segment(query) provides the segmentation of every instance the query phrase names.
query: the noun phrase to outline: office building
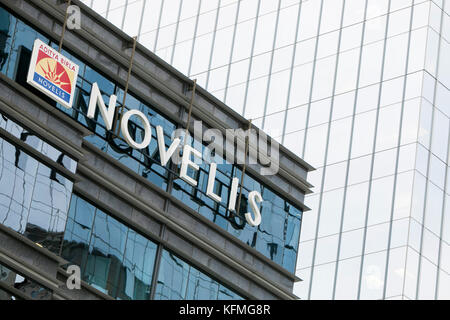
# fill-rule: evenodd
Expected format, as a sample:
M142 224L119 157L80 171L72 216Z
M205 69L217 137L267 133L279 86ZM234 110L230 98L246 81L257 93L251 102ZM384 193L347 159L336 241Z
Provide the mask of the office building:
M138 37L139 42L198 83L236 111L273 136L293 152L318 169L309 176L315 192L306 196L306 204L313 210L304 214L296 274L305 281L296 283L294 292L302 299L450 299L450 231L448 158L450 65L447 60L450 55L450 3L445 0L269 0L149 0L94 1L86 0L86 4L130 35Z
M307 182L307 174L313 167L282 146L269 154L262 151L260 141L244 143L250 154L256 152L259 162L242 164L224 161L214 166L205 160L198 164L184 161L178 164L167 156L175 142L172 135L176 131L194 133L201 120L200 138L211 128L222 134L229 129L248 128L248 121L194 82L80 2L72 1L81 15L81 28L72 27L65 0L0 0L0 7L0 254L0 299L296 299L293 290L294 283L300 280L295 274L302 215L309 209L302 202L312 186ZM200 145L203 152L205 141L183 139L183 156ZM230 145L242 151L242 137L238 136ZM278 168L271 174L261 174L273 164ZM77 267L82 281L77 289Z

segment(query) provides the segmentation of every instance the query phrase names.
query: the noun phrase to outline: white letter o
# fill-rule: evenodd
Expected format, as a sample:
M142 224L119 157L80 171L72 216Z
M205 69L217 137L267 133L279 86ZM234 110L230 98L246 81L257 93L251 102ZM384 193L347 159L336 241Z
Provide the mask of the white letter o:
M125 140L132 148L137 149L141 149L146 148L149 144L151 140L151 129L150 124L146 116L140 111L136 109L132 109L123 114L121 121L121 131L123 136ZM128 122L131 116L135 115L139 117L144 128L144 138L142 142L138 143L134 141L130 134L128 130Z

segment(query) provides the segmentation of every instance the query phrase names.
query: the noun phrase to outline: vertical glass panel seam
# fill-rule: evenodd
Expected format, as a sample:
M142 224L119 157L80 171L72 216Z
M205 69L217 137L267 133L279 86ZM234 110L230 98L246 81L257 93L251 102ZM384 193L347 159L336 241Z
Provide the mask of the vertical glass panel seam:
M267 114L267 108L269 93L271 81L273 66L273 62L274 54L276 43L278 28L279 19L281 3L281 0L278 1L276 19L274 33L270 60L269 67L268 81L267 81L265 97L264 108L262 122L261 127L264 128L266 116Z
M215 19L213 32L212 37L212 41L210 51L208 67L206 77L205 85L205 89L208 90L209 81L212 62L214 52L215 42L216 38L218 21L220 13L221 5L221 1L223 0L218 0L218 5L216 11L216 15Z
M262 0L258 0L257 8L256 11L255 24L253 34L252 44L251 48L250 57L247 75L245 91L244 96L243 108L242 115L245 116L247 102L249 85L251 72L253 64L253 58L256 39L256 36L258 25L260 8Z
M317 221L315 237L313 253L312 266L310 280L310 284L309 299L311 295L312 284L314 277L315 263L317 248L317 241L321 218L322 205L323 199L324 185L326 174L329 142L330 136L333 110L336 87L337 76L339 61L339 54L337 54L335 63L333 84L328 123L327 130L327 134L323 169L320 188L319 197L319 202L317 212ZM344 12L346 0L342 0L342 6L339 33L338 37L337 52L339 52L341 43L342 33L342 29L344 18ZM333 283L336 283L336 278L334 278Z
M178 35L180 19L183 6L183 1L180 1L180 3L178 13L177 20L175 28L175 32L173 41L172 45L172 49L170 61L170 64L173 65L173 61L175 53L176 47L176 43Z
M140 17L140 21L137 33L137 39L139 40L141 36L143 20L144 18L144 14L146 6L147 1L145 0L143 0L141 16Z
M166 1L162 0L161 0L161 4L160 9L158 21L156 32L154 45L153 52L157 52L156 51L158 40L161 25L162 15L163 15L164 3Z
M316 39L314 55L313 66L311 78L311 85L309 95L309 100L307 113L306 118L305 133L302 154L302 158L304 158L305 145L307 137L307 130L311 105L311 101L314 83L314 77L316 65L317 51L318 51L319 35L322 16L323 4L323 0L321 0L320 8L318 17L319 17L318 25L317 26ZM308 300L311 297L312 281L314 266L311 269L310 281L308 291ZM313 258L314 260L317 241L317 236L314 240ZM316 235L318 231L318 223L316 223ZM317 219L318 222L318 216Z
M441 37L443 25L443 11L441 11L441 17L439 34L438 53L437 58L436 77L434 80L433 97L431 119L431 127L429 141L429 147L427 161L427 168L425 189L424 196L424 202L422 222L421 229L419 254L416 286L415 299L419 298L422 268L423 244L426 219L426 215L429 192L428 186L430 182L429 178L430 174L430 167L432 154L431 149L431 144L433 140L434 132L433 128L435 124L435 108L437 91L437 87L439 75L439 63L441 51L441 45L442 37ZM440 245L439 244L438 266L440 262L439 260L440 256L440 252L442 239L439 239ZM435 299L438 292L438 286L436 281L435 292ZM437 282L439 278L439 270L438 268L436 278ZM429 19L429 24L431 17L431 10L430 8ZM445 208L443 206L441 213L443 215ZM441 215L441 231L442 229L442 217ZM446 173L448 167L446 164ZM444 203L445 201L445 192L444 194ZM433 76L430 74L431 78ZM428 40L427 45L428 47Z
M108 19L109 14L110 10L111 0L108 0L106 11L105 18Z
M384 300L386 297L386 292L388 276L390 258L392 235L392 230L396 196L396 190L397 180L399 172L398 171L400 155L400 148L402 135L403 117L404 113L406 92L408 68L409 60L409 56L411 45L411 40L412 28L414 12L414 6L412 3L410 10L410 21L409 26L407 51L405 65L405 74L403 82L403 88L400 115L399 130L397 143L396 160L394 173L393 192L391 203L391 209L390 218L386 259L384 279L383 294L382 296ZM407 270L403 270L403 278L405 275Z
M291 91L293 74L296 54L297 45L296 44L298 36L300 22L301 10L303 1L302 1L297 5L299 6L297 14L297 19L295 35L293 46L293 52L291 61L289 79L287 96L286 103L285 112L282 131L282 138L281 143L284 144L286 130L286 126L288 110L289 105L290 101L290 97Z
M123 30L124 28L125 19L128 8L128 0L126 0L123 12L122 20L120 29Z
M352 153L352 143L353 137L355 133L354 131L356 111L357 102L358 98L360 77L361 71L361 65L363 48L365 31L366 25L366 21L368 6L368 0L365 0L364 19L362 25L362 29L360 47L358 66L355 94L353 107L352 120L349 141L350 141L347 159L345 179L344 185L343 198L340 221L340 226L338 239L337 254L335 272L335 280L333 286L332 300L335 300L337 279L339 268L339 260L341 248L343 228L343 224L345 216L346 202L346 198L348 187L349 174L351 153ZM345 7L344 9L342 15L346 14L345 13Z
M157 244L157 250L155 256L155 261L154 263L153 270L150 293L149 296L149 300L153 300L155 299L156 289L157 287L160 270L162 254L164 248L163 244L159 243L155 243ZM164 225L161 230L162 233L164 229Z
M374 166L375 155L377 136L379 115L380 111L381 98L383 77L384 75L384 69L386 54L387 41L387 37L389 26L390 16L389 14L391 6L391 0L389 0L388 5L387 12L388 12L386 20L384 39L382 62L381 63L380 82L380 86L378 92L378 100L377 104L373 144L372 146L371 161L369 179L370 182L368 188L368 192L366 208L364 228L363 235L363 241L361 255L361 260L358 285L357 298L359 300L361 295L361 291L362 275L364 265L365 257L364 252L365 252L367 232L370 203L371 196Z
M225 87L224 92L224 96L223 101L226 103L228 91L230 77L231 67L233 57L235 42L236 35L239 15L241 2L243 0L238 0L236 13L234 25L233 30L232 42L231 47L228 65Z
M307 139L308 133L308 129L312 99L312 95L314 87L314 83L315 75L317 60L317 56L319 41L319 36L322 17L323 3L324 0L321 0L320 8L318 18L319 16L319 21L317 27L316 39L314 53L313 63L311 77L311 83L308 102L305 128L305 132L303 144L303 149L301 153L301 157L304 158L305 147Z
M195 45L197 35L199 20L200 16L201 6L202 0L199 0L197 11L197 14L195 24L193 37L192 41L191 52L189 59L189 63L187 75L189 77L191 76L191 72L192 66L193 56Z

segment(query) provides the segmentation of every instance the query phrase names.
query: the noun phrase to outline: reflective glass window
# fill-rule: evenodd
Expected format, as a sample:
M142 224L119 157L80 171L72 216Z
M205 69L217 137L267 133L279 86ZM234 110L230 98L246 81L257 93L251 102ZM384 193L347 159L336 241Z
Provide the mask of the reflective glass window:
M73 182L60 175L58 171L43 164L26 153L22 149L0 138L0 166L2 170L0 181L0 221L6 226L22 234L34 242L58 254L59 252L64 231Z
M81 268L83 280L101 291L121 300L146 300L150 298L151 285L156 254L157 245L105 213L77 195L73 195L64 240L62 255L67 260Z
M231 291L215 280L197 269L165 249L162 254L155 296L155 300L241 300L244 298Z

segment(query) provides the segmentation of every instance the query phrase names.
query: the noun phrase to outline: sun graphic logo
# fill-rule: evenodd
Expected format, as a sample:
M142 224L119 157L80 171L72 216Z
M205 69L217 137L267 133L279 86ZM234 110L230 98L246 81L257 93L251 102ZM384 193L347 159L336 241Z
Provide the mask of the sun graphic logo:
M50 47L40 40L36 38L34 45L28 73L27 82L34 87L58 102L66 108L71 108L72 106L75 87L79 69L80 67L65 57L56 50Z

